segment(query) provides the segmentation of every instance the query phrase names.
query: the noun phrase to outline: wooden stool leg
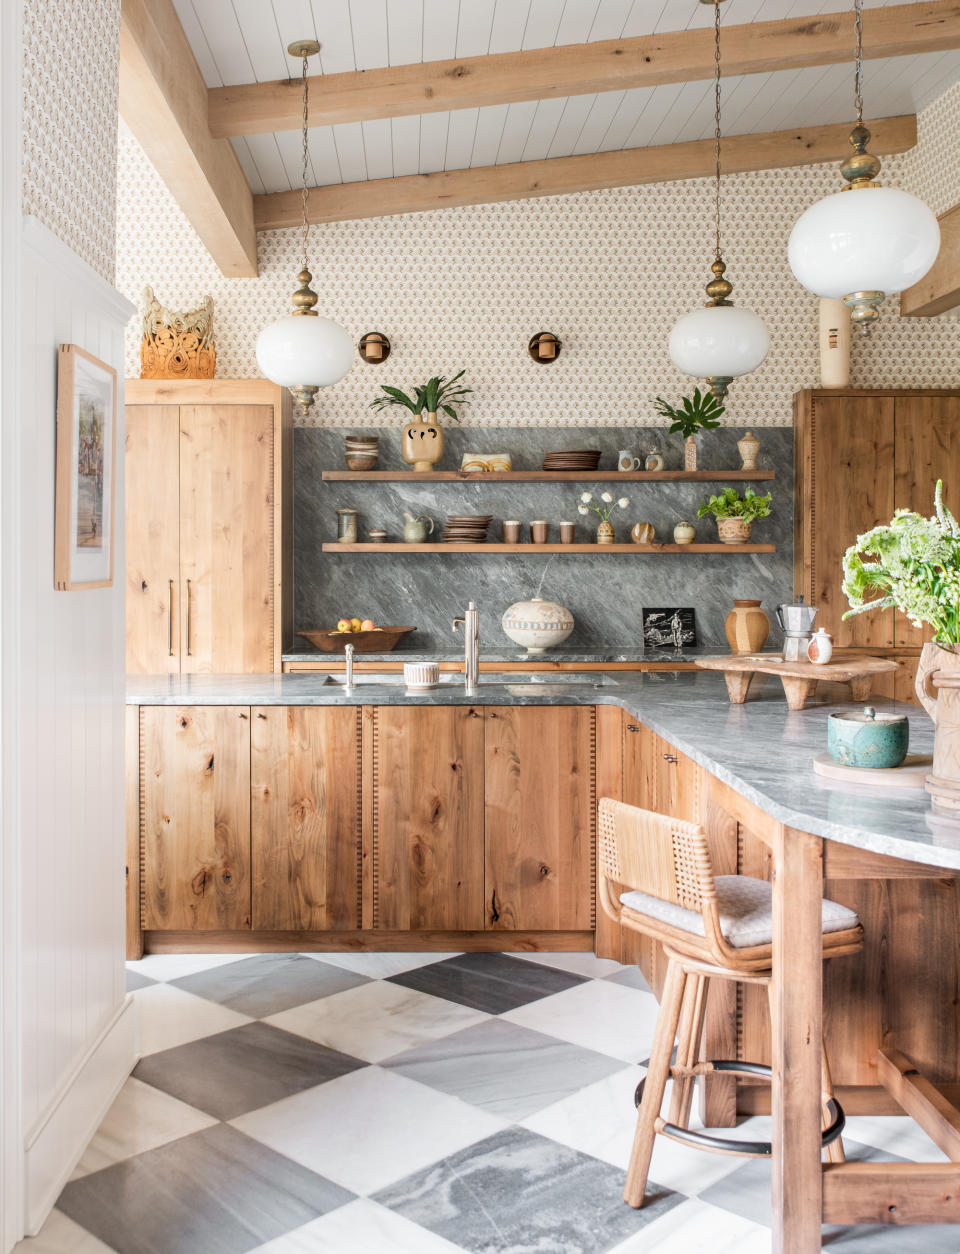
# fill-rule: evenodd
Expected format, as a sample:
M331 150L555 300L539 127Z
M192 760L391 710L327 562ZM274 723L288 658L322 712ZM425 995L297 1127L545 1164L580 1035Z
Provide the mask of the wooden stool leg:
M672 1051L675 1043L687 976L678 960L669 959L646 1079L638 1115L635 1136L627 1172L623 1197L625 1202L633 1208L642 1208L656 1131L656 1125L670 1069Z
M821 1117L821 1127L823 1131L828 1127L831 1120L826 1101L834 1095L826 1048L824 1043L822 1055L822 1089L824 1100ZM827 1163L845 1163L845 1154L841 1138L838 1138L827 1147L825 1152Z
M688 974L681 1017L677 1038L677 1068L693 1068L699 1060L700 1045L703 1033L708 978L701 974ZM696 1081L694 1076L680 1074L674 1076L668 1117L670 1122L684 1128L688 1128Z

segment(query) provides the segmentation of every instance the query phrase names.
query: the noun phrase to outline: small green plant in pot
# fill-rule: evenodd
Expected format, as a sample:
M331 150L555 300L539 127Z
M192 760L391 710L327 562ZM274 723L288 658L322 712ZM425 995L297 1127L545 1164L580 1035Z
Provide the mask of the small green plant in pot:
M424 384L415 386L410 396L398 388L382 384L383 395L371 402L371 408L380 411L395 405L407 409L415 417L402 428L402 455L415 471L426 472L441 458L443 451L443 431L437 420L437 411L440 410L455 421L459 421L458 407L467 403L472 390L459 383L466 370L462 370L449 380L442 376L434 376Z
M728 487L719 494L713 495L701 503L698 512L698 519L710 514L714 515L717 521L718 538L724 543L741 543L750 540L753 521L769 516L771 512L771 493L759 497L752 489L747 489L742 498L735 487Z
M724 412L724 406L708 391L702 392L696 387L692 397L682 397L679 407L672 406L661 397L657 397L655 406L660 416L670 419L671 423L669 430L671 434L681 434L684 438L684 469L688 471L697 470L697 456L696 435L702 430L716 429L720 424L719 420Z

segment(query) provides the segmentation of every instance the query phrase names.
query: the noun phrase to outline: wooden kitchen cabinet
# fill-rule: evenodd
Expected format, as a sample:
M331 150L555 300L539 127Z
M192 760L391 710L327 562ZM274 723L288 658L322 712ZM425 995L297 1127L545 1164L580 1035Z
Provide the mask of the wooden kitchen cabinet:
M596 711L591 707L506 707L485 709L485 776L484 793L486 874L485 928L505 930L582 930L594 927L594 896L596 812L595 756L596 740Z
M252 928L267 930L345 930L361 926L361 707L268 706L251 710L250 728Z
M484 717L480 707L375 707L370 728L372 769L370 820L373 867L372 924L373 928L416 931L478 930L484 927Z
M290 402L285 391L261 380L127 380L126 500L127 552L127 670L132 673L254 673L280 670L282 651L292 632L290 563L292 532L289 494L290 430Z
M247 707L141 706L139 734L140 776L139 802L141 875L141 928L148 930L247 930L251 924L250 851L250 712Z

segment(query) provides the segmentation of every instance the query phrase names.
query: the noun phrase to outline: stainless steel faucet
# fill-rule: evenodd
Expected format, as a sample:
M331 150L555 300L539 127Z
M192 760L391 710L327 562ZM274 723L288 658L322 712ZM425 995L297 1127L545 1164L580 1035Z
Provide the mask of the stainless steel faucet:
M467 695L475 695L477 691L479 663L479 611L472 600L462 617L453 618L453 632L461 625L464 630L465 656L465 691Z
M354 646L348 643L345 648L345 682L343 688L344 694L352 694L354 690Z

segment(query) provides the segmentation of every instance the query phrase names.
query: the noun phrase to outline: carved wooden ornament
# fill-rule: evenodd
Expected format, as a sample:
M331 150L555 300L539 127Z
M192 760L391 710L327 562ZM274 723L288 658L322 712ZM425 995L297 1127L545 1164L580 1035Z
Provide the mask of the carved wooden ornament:
M201 307L184 313L172 312L164 308L156 298L151 287L144 288L143 309L143 333L141 343L141 377L147 378L193 379L215 377L216 351L213 336L213 298L207 294Z

